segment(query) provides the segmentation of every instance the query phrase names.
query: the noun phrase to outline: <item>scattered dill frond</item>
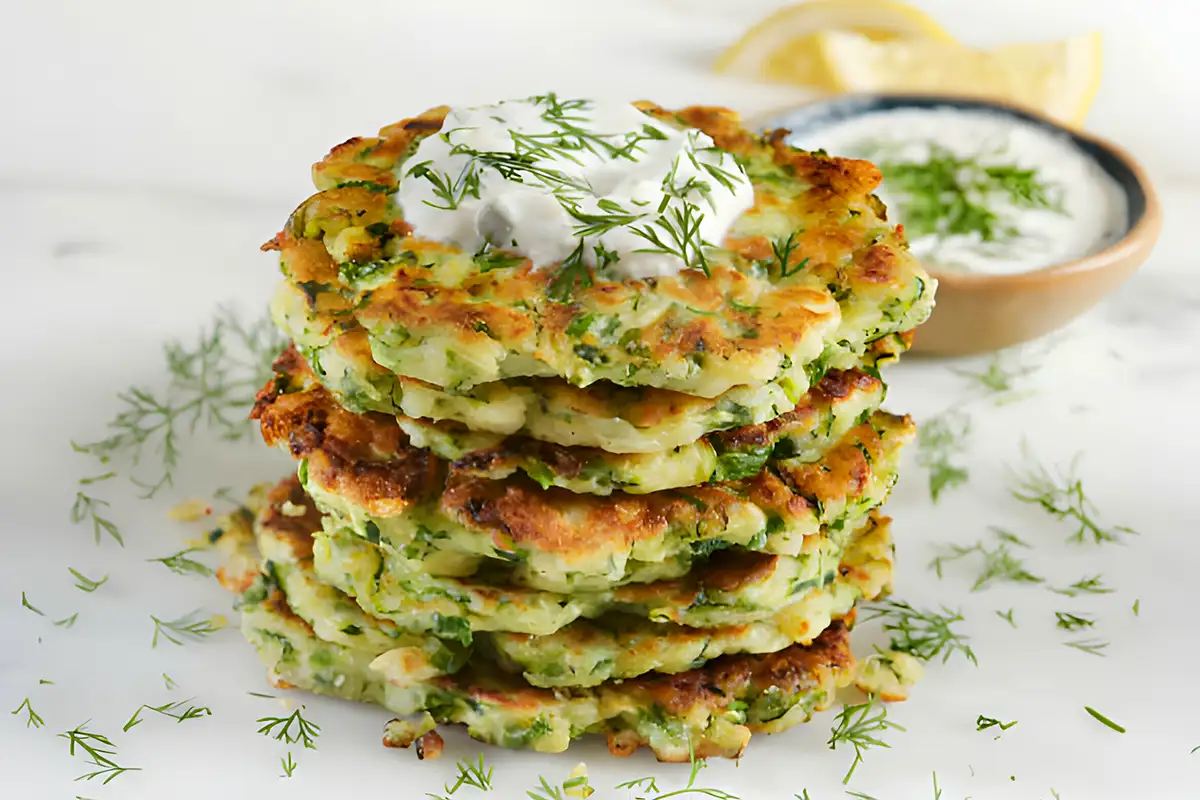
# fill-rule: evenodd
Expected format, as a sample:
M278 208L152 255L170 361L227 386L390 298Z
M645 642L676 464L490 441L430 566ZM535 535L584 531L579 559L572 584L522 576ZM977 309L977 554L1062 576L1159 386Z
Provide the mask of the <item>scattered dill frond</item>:
M320 736L320 726L306 719L302 713L305 707L301 706L286 717L264 717L257 720L261 725L257 732L263 735L291 744L299 742L307 749L316 749L315 740Z
M190 703L190 699L180 701L170 702L157 706L152 706L144 704L138 708L123 727L121 731L126 732L142 722L141 715L143 710L154 712L181 722L206 716L212 716L209 708L190 705L183 712L179 711L184 705Z
M461 761L457 762L458 775L455 783L443 785L446 795L453 795L461 788L465 786L476 788L482 791L490 791L492 787L492 780L493 768L488 766L485 770L483 754L479 753L477 762Z
M930 498L936 503L944 491L964 485L968 481L969 475L967 468L953 462L966 451L966 441L970 432L970 419L965 413L955 410L948 410L932 417L919 426L917 442L917 463L928 471Z
M939 787L936 772L935 770L932 774L933 785L934 795L933 800L941 800L942 795L942 791Z
M107 575L97 581L89 578L79 572L72 567L68 567L69 571L76 579L76 588L89 593L93 592L109 580Z
M113 522L101 513L102 509L109 506L108 502L91 496L81 491L77 491L75 500L70 513L71 523L78 524L88 521L92 524L95 542L98 546L100 542L102 534L107 534L123 547L123 538L121 532ZM110 477L116 473L108 473Z
M26 698L17 708L10 712L11 715L19 715L23 710L27 713L26 727L40 728L44 726L44 721L42 717L35 712L31 705L29 698Z
M52 622L56 626L66 628L71 628L75 623L80 612L75 612L75 613L65 618Z
M281 765L284 772L280 777L291 778L297 766L290 751L288 751L285 757L281 757Z
M1067 646L1095 656L1103 657L1105 655L1102 651L1110 645L1107 641L1094 640L1080 640L1063 643Z
M1135 616L1139 616L1140 599L1136 599L1132 607L1132 611Z
M168 675L166 673L162 673L166 689L171 690L177 688L178 684Z
M122 409L107 425L108 437L73 446L77 452L88 454L104 465L123 462L131 470L130 478L149 497L172 484L180 456L181 438L203 427L225 440L243 440L253 429L246 417L257 391L271 376L271 363L286 342L266 317L246 325L231 309L223 308L189 346L175 340L164 345L163 357L168 377L167 388L157 391L135 386L117 394ZM96 518L95 506L103 503L80 493L71 517L77 522L91 517L95 526L120 537Z
M1137 534L1134 530L1125 526L1102 527L1094 518L1095 508L1085 493L1082 482L1076 472L1079 456L1075 458L1066 472L1059 470L1052 472L1035 459L1026 445L1022 449L1026 464L1025 469L1016 475L1016 485L1011 489L1013 497L1022 502L1038 505L1052 516L1060 520L1072 520L1078 527L1069 539L1080 544L1090 538L1095 544L1121 541L1122 534Z
M974 384L990 394L999 396L995 403L1001 405L1021 397L1015 394L1018 380L1036 371L1037 367L1033 365L1016 363L1008 352L994 354L985 369L978 371L959 369L953 370L959 375L968 379Z
M940 654L944 664L954 652L959 652L977 666L977 657L967 642L969 637L954 630L952 625L963 620L962 614L943 606L942 613L917 609L902 601L889 599L866 606L866 616L862 618L863 623L878 618L883 620L883 629L891 634L890 649L908 653L927 662Z
M1050 591L1070 597L1075 597L1082 594L1104 594L1111 593L1116 590L1103 586L1103 578L1099 575L1082 578L1069 586L1062 588L1055 588L1051 587Z
M888 729L905 730L902 726L887 719L887 709L882 705L876 705L875 695L870 695L865 703L850 705L845 703L842 710L837 717L837 722L828 741L831 750L835 750L839 743L846 743L854 748L854 759L843 780L843 784L847 784L861 761L864 750L876 746L890 748L890 745L878 737Z
M69 741L69 755L74 756L78 747L87 757L86 764L96 767L95 771L76 777L76 781L84 780L89 781L102 777L102 784L106 785L119 776L129 771L140 771L140 768L129 768L120 766L111 758L116 755L116 747L109 738L103 735L85 730L89 722L85 722L74 729L56 735Z
M1018 628L1013 617L1014 609L1010 607L1007 612L995 611L996 615L1008 622L1013 629Z
M977 591L994 582L1042 583L1044 579L1029 572L1022 561L1013 554L1009 547L1009 543L1014 543L1025 548L1029 546L1014 535L1002 529L994 528L993 532L1003 541L993 548L989 548L980 541L970 546L952 545L944 552L933 559L929 565L935 572L939 578L943 578L943 567L945 563L976 554L982 557L981 569L972 587L972 591Z
M1101 723L1113 730L1122 734L1126 733L1126 729L1122 726L1116 723L1104 715L1092 708L1085 706L1084 708L1087 713Z
M976 721L977 731L983 731L995 727L999 727L1001 731L1006 731L1019 723L1016 720L1006 723L994 718L987 717L983 715L979 715Z
M1085 615L1078 615L1067 612L1054 612L1056 619L1056 626L1069 631L1094 626L1095 620Z
M213 618L201 619L196 619L196 615L201 613L197 610L173 620L165 621L150 615L155 624L152 647L156 647L160 636L171 643L178 645L184 645L184 639L199 640L216 632L220 627Z
M21 596L21 605L26 609L31 611L39 616L46 616L44 612L31 604L27 597L26 592L22 591Z
M152 563L161 563L173 572L180 575L194 574L206 577L213 575L214 571L203 563L187 557L191 553L201 551L200 547L191 547L170 556L147 560Z

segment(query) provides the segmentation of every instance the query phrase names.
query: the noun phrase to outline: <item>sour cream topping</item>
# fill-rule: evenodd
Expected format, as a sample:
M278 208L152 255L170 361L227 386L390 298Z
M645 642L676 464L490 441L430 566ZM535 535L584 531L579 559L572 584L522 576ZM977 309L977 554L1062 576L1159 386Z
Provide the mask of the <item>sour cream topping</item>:
M835 155L865 158L880 166L884 179L878 193L893 222L904 223L913 254L931 268L957 272L1007 274L1030 271L1098 252L1119 240L1129 228L1126 197L1112 177L1066 135L1007 114L945 107L907 108L866 113L794 136L790 143L806 149L822 148Z
M737 218L754 204L754 189L740 164L698 129L679 129L650 117L629 103L561 99L552 94L450 111L440 131L423 139L413 154L397 168L397 204L417 235L475 252L491 247L524 255L538 268L581 263L604 271L612 279L675 275L687 268L706 268L705 250L720 244Z

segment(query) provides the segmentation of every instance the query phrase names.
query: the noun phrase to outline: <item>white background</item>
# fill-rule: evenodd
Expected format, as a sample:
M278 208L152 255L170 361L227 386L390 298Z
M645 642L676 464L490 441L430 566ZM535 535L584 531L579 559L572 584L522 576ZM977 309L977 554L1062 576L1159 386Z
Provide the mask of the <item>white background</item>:
M150 616L228 610L230 599L209 581L175 576L143 559L170 554L195 532L164 518L174 500L282 475L289 461L258 446L190 445L177 489L151 504L109 492L128 546L92 545L91 533L66 521L75 481L91 468L69 450L68 440L97 438L127 385L162 385L160 344L169 337L191 338L221 301L258 313L278 273L257 248L310 191L307 168L333 144L436 104L484 101L542 91L728 105L749 113L803 99L803 92L717 77L706 71L716 53L773 5L765 2L347 2L25 2L8 5L0 61L0 217L8 345L0 356L5 463L0 491L0 632L0 710L12 710L28 696L48 727L26 730L22 717L0 714L0 798L99 798L424 797L482 748L458 734L448 735L444 760L432 764L377 746L385 711L306 699L323 732L316 751L294 751L299 767L290 782L277 779L282 746L255 733L255 718L286 711L245 691L267 691L259 663L232 627L202 643L150 649ZM1186 0L979 3L920 2L962 40L982 44L1051 38L1095 27L1105 32L1105 81L1089 127L1128 146L1148 166L1166 202L1167 226L1155 257L1122 291L1067 332L1023 357L1041 367L1021 383L1032 395L998 407L951 370L986 365L907 362L891 370L889 407L922 417L974 396L969 487L931 506L922 470L913 462L889 506L899 541L897 595L918 604L961 607L981 665L940 663L892 717L909 729L887 735L894 749L870 751L849 788L887 800L932 798L935 769L946 798L1098 798L1200 798L1200 706L1195 693L1197 627L1191 591L1200 559L1197 471L1200 305L1192 224L1200 213L1198 9ZM840 797L850 752L826 750L829 715L784 735L756 739L741 763L713 763L701 779L749 800L783 800L808 787L813 800ZM1006 466L1018 463L1022 437L1048 463L1065 463L1082 451L1081 475L1104 520L1141 531L1127 546L1081 547L1063 543L1071 529L1008 497ZM978 540L992 523L1004 525L1037 544L1027 566L1057 585L1100 572L1116 593L1071 601L1035 586L1001 587L971 594L972 567L959 564L940 582L925 567L938 542ZM616 762L593 740L557 757L486 750L502 798L522 797L540 774L559 781L578 760L587 760L600 800L630 797L607 787L647 773L676 789L684 773L644 755ZM87 720L117 741L121 763L144 768L105 786L71 782L86 769L54 735ZM1052 623L1054 610L1096 613L1095 636L1111 642L1104 659L1068 649ZM119 728L138 705L194 696L214 716L181 724L157 717L122 735ZM55 619L80 611L78 623L67 631L19 607L20 591ZM998 740L973 728L978 714L1020 721ZM74 590L67 566L111 580L93 595ZM1121 737L1085 715L1091 704L1128 728ZM1016 631L992 612L1015 607ZM160 676L165 671L182 686L168 693Z

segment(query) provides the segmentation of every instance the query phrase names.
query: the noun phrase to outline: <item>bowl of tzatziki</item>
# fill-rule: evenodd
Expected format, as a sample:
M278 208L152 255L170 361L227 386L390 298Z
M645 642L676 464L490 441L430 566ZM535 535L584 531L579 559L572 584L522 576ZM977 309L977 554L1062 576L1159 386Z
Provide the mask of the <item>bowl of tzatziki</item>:
M1138 164L1118 146L1062 126L1030 110L974 98L904 95L844 95L764 116L758 127L790 130L789 145L874 162L883 176L877 193L891 220L902 224L911 250L938 281L936 308L914 343L914 352L956 356L989 351L1032 340L1065 326L1123 283L1148 258L1161 228L1161 213L1153 189Z

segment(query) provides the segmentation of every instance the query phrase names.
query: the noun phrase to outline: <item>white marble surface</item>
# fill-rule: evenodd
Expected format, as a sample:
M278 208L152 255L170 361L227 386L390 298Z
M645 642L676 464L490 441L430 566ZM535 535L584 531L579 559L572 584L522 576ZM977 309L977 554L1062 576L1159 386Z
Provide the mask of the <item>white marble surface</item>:
M161 385L160 344L168 337L191 338L222 301L256 312L276 278L271 260L256 250L308 191L307 166L332 144L436 103L484 100L545 90L732 105L748 112L792 102L797 92L714 77L704 69L715 52L772 3L609 0L605 3L321 2L28 2L8 7L1 73L0 218L9 313L0 402L8 464L0 491L0 524L7 558L0 562L0 702L10 711L28 696L48 726L27 730L20 716L0 715L0 796L7 798L231 798L344 796L353 791L407 799L435 790L478 746L460 735L447 736L447 758L431 765L376 744L386 712L314 699L307 704L323 730L317 751L299 751L295 778L278 780L281 745L255 733L255 719L280 709L244 692L266 690L256 658L232 628L196 645L150 649L151 615L227 610L229 598L207 580L174 576L143 560L176 551L184 533L162 513L174 500L281 474L286 460L259 447L190 442L177 488L151 503L109 491L128 546L100 545L66 519L76 480L88 470L67 442L95 437L116 408L115 393L132 384ZM891 370L889 406L924 418L966 398L972 403L968 486L931 505L915 455L889 507L899 538L897 596L922 605L961 606L980 663L933 664L910 701L893 707L892 750L871 750L848 788L886 800L934 797L930 773L936 769L945 798L1093 798L1200 797L1200 706L1194 691L1197 625L1189 597L1200 558L1197 474L1188 459L1200 444L1195 399L1200 392L1200 302L1191 221L1200 217L1196 139L1200 124L1195 48L1196 10L1190 2L1014 2L992 7L942 0L926 3L960 37L978 43L1058 36L1090 25L1107 31L1107 74L1091 127L1128 145L1155 175L1166 209L1166 229L1152 260L1118 294L1069 330L1017 357L1038 368L1020 381L1021 399L998 406L953 370L985 367L987 362L906 362ZM713 764L702 780L748 800L783 800L807 788L814 800L841 796L850 753L825 749L830 718L786 734L757 740L741 762ZM1104 521L1138 529L1125 546L1067 545L1070 527L1010 498L1006 468L1019 463L1022 438L1045 462L1064 464L1081 452L1080 474ZM940 581L925 567L938 542L975 542L997 523L1037 544L1026 556L1029 568L1057 586L1099 572L1115 593L1069 600L1037 586L1001 586L971 593L971 567L959 564ZM616 762L594 741L557 757L487 750L501 798L523 797L539 773L561 780L576 761L588 761L599 800L633 797L613 784L651 772L676 789L685 774L644 756ZM117 742L122 763L143 768L105 786L71 782L85 770L55 735L87 720ZM181 724L155 718L122 735L119 728L138 705L194 696L214 715ZM1096 613L1095 637L1111 642L1103 659L1065 647L1053 611ZM978 714L1020 721L998 740L973 728ZM20 591L54 619L79 611L78 624L66 631L20 607ZM93 595L73 589L67 566L111 580ZM1129 728L1119 736L1086 716L1091 704ZM1015 631L992 612L1014 607ZM181 684L166 692L163 671Z

